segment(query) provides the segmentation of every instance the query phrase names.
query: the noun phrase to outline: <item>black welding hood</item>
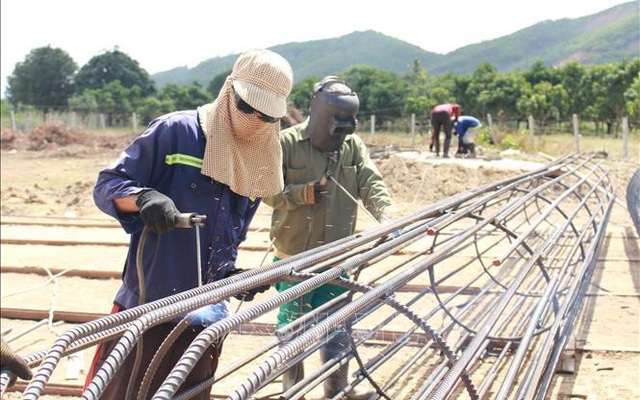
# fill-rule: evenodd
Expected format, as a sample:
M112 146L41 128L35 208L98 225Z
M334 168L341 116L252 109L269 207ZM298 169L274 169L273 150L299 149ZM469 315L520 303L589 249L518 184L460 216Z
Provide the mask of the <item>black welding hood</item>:
M329 76L314 85L314 90L311 102L308 129L312 145L323 152L333 152L339 149L346 136L354 132L357 125L356 114L359 108L359 97L343 81L334 76Z

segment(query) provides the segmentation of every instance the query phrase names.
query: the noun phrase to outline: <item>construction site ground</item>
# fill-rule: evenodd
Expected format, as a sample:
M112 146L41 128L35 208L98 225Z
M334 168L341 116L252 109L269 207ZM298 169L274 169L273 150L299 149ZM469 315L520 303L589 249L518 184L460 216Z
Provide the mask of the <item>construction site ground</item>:
M92 190L98 171L114 160L128 140L95 141L27 150L28 146L17 141L2 144L1 185L2 244L1 249L1 310L18 309L50 312L69 311L105 314L110 311L113 297L119 285L119 279L90 279L62 275L53 281L44 273L24 273L36 269L89 270L117 274L121 271L127 249L127 236L112 220L93 205ZM569 352L564 372L558 373L549 394L548 399L640 399L640 242L625 202L626 185L639 165L637 160L609 160L605 163L615 184L618 198L608 225L605 243L570 345L575 351ZM441 159L428 152L424 150L398 152L375 161L382 173L394 200L393 215L399 217L418 210L426 205L468 189L534 168L548 161L545 157L536 155L471 159ZM10 343L20 355L46 349L58 335L73 327L68 323L44 323ZM94 350L90 348L81 352L81 363L72 365L63 358L51 381L72 385L82 384ZM229 363L266 339L262 336L231 334L225 343L221 364ZM246 243L247 248L269 246L270 207L261 205ZM32 329L37 320L7 318L4 312L0 321L4 338ZM259 266L269 256L263 251L240 250L238 265L250 268ZM87 244L80 248L51 244L57 240L67 240L113 242L113 246ZM366 229L375 223L361 212L358 229ZM42 395L42 399L70 399L74 396ZM275 315L268 314L259 322L274 323ZM3 398L14 399L22 397L18 392L9 392ZM215 387L214 394L224 395L224 388ZM312 393L311 399L322 399L320 391ZM235 310L239 304L233 299L230 310ZM86 224L104 226L82 227Z

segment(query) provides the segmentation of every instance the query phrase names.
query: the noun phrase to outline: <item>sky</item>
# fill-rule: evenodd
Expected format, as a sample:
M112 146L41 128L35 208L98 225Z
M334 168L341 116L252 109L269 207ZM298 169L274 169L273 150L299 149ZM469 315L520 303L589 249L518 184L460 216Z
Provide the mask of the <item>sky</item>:
M542 21L575 18L596 13L626 2L627 0L483 0L431 1L419 0L367 1L327 0L306 3L302 0L244 0L236 1L214 0L113 0L100 2L88 0L1 0L0 5L0 94L3 98L8 77L33 49L49 45L66 51L80 67L97 55L117 48L135 60L150 74L183 66L192 67L210 58L235 54L254 48L265 48L281 44L335 38L355 31L372 30L410 43L428 51L445 54L461 47L507 35Z

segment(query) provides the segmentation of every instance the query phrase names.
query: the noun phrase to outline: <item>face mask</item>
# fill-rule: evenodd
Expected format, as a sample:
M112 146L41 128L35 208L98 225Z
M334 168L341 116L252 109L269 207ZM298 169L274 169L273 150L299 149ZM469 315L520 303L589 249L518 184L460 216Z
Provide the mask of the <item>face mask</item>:
M239 109L236 104L231 104L229 108L230 112L230 121L234 135L240 139L250 141L261 137L270 132L272 123L263 121L256 112L248 112L245 110ZM234 101L233 97L230 101Z
M339 149L346 136L354 132L357 125L357 121L355 116L359 107L359 100L356 93L352 92L348 94L330 93L320 92L316 92L311 102L311 113L308 127L312 145L323 152L331 152Z

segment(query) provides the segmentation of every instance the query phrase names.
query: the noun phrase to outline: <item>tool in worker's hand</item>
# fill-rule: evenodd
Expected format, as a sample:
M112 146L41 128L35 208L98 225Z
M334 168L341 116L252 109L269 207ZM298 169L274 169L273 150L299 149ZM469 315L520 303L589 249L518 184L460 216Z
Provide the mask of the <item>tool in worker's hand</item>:
M369 210L356 199L332 176L328 174L324 175L330 180L335 183L337 187L341 189L354 203L358 206L369 216L376 222L379 223L379 222L375 216L369 212Z
M334 178L329 174L324 175L330 180L335 183L337 187L341 189L346 195L377 223L380 224L382 223L372 214L356 199ZM380 238L380 239L376 245L377 245L387 240L397 238L401 233L400 229L391 233Z
M206 215L201 215L194 213L180 213L175 216L176 225L174 226L177 228L195 228L196 236L196 257L197 267L198 287L202 286L201 254L200 232L199 228L203 226L206 219Z

